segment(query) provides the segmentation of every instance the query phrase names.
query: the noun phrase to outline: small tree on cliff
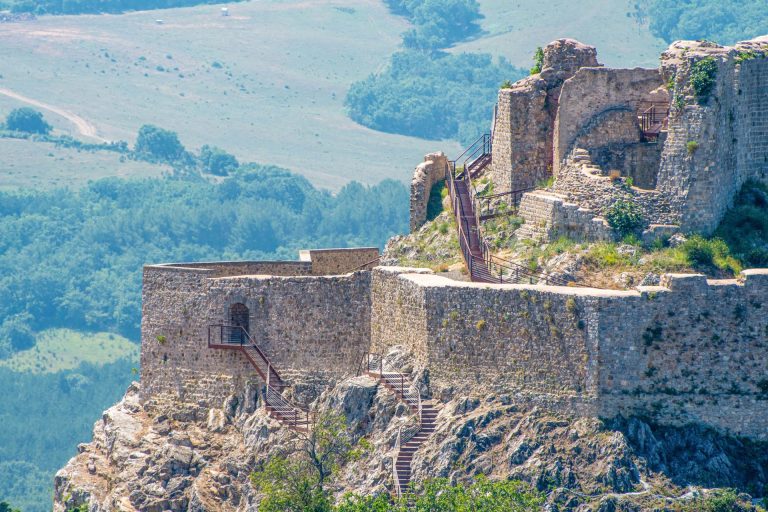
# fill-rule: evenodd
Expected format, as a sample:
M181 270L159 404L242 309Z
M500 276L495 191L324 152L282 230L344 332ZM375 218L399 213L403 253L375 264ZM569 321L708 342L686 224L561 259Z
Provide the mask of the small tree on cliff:
M289 455L273 457L259 470L251 474L251 480L254 487L265 496L259 507L260 512L329 512L333 510L332 499L326 487L329 480L343 464L358 457L366 445L363 441L356 446L352 432L347 426L344 416L327 413L320 416L309 434L299 434L294 450Z

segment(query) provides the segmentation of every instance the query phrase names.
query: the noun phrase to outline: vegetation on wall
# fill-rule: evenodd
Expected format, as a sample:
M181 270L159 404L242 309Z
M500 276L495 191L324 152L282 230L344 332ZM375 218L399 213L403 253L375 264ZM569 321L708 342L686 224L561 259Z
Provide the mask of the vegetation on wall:
M731 253L746 267L768 267L768 186L754 181L747 181L735 199L734 205L726 214L715 234L726 243Z
M636 232L643 227L645 221L643 217L641 208L636 203L626 200L618 200L608 208L605 214L606 219L609 225L622 237Z
M738 41L748 39L768 33L768 11L763 3L750 0L651 0L649 3L637 3L640 13L650 18L650 29L653 34L669 42L681 39L692 40L708 39L718 41L724 44L732 44Z
M141 265L151 262L296 258L297 249L311 247L382 246L389 237L408 230L408 192L402 183L388 180L369 188L353 181L335 195L316 189L305 179L279 168L250 164L215 185L199 178L191 181L165 180L124 181L113 178L96 181L80 191L0 191L0 296L0 317L5 320L0 329L7 337L0 337L0 357L29 344L28 332L57 327L118 332L135 339L139 338Z
M475 21L480 18L477 0L386 0L394 13L404 15L412 21L414 28L404 34L405 50L394 53L386 69L353 84L348 91L345 101L349 116L355 121L370 128L386 132L435 139L451 138L468 144L488 129L499 84L506 80L523 78L526 72L509 64L503 57L495 60L488 54L452 54L436 51L476 33ZM452 27L458 23L462 24L446 33L446 27Z
M707 57L694 63L691 67L690 81L698 102L703 104L707 101L714 86L717 73L717 63L713 57Z

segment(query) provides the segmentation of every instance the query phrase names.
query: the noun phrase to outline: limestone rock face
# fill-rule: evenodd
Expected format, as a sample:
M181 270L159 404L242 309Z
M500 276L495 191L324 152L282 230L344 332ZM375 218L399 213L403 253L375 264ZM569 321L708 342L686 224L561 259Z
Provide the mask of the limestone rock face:
M609 510L643 510L648 500L661 498L650 490L657 486L676 496L686 493L686 486L744 487L748 484L760 488L768 482L768 449L697 427L658 428L636 419L608 421L559 416L513 395L481 397L457 396L438 402L437 431L417 450L412 467L415 481L441 476L456 482L467 482L480 472L493 478L516 478L548 493L549 510L601 510L606 502L623 504ZM139 386L134 383L120 402L106 411L94 427L93 441L78 448L78 453L55 477L54 512L61 512L86 503L90 512L127 511L221 511L256 512L260 499L249 483L249 475L272 456L291 452L297 446L298 436L266 415L249 389L228 398L221 408L207 408L170 399L139 403ZM366 437L372 447L361 458L343 467L331 485L336 497L348 491L364 494L389 493L392 489L392 463L398 428L415 423L414 416L390 391L368 376L346 379L323 393L314 404L317 411L344 413L357 438ZM427 373L415 368L424 395L430 392Z

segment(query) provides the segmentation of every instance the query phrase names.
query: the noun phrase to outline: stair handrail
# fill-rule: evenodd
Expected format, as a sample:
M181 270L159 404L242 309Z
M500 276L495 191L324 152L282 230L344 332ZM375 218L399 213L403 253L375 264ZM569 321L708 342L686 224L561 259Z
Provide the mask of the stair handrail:
M222 345L236 345L239 343L224 343L224 329L238 330L241 333L239 345L245 348L245 339L249 342L248 346L253 348L262 360L263 364L267 366L267 375L260 375L267 381L270 367L274 376L280 385L285 381L271 364L269 359L250 334L243 326L221 323L217 324L212 324L208 326L208 343L209 349L213 344L211 342L211 328L219 328L220 332L219 338ZM257 364L257 371L261 372Z
M398 497L402 497L402 491L400 486L399 477L397 466L397 462L399 455L401 443L401 439L402 427L399 426L394 448L395 452L392 463L393 465L393 478L396 492Z
M498 269L498 283L516 283L520 281L521 275L529 280L544 281L545 284L553 284L563 286L571 286L568 281L545 272L536 272L521 264L501 258L492 254L485 238L477 210L472 203L472 185L465 167L461 177L456 176L456 160L448 162L446 169L446 180L451 198L451 202L457 224L459 244L470 278L474 279L476 275L475 268L477 264L485 266L491 277L495 276L494 269ZM472 255L466 219L468 214L474 217L477 224L480 256ZM466 180L471 203L467 206L471 212L465 212L465 206L456 190L456 183L460 180ZM505 279L503 274L504 270L514 270L514 279Z
M309 408L294 403L288 400L278 391L273 386L267 385L265 395L265 407L268 406L272 407L278 415L282 417L283 421L293 428L301 427L305 424L308 431L313 423L313 419ZM291 414L281 413L281 410L288 410Z

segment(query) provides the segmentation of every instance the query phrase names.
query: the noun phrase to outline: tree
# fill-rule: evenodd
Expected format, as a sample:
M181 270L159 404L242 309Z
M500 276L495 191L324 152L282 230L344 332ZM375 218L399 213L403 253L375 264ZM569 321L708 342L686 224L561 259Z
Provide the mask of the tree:
M8 341L12 350L15 351L24 350L32 347L35 343L35 336L29 324L33 317L29 313L25 312L7 318L0 327L0 338Z
M163 129L153 125L143 125L139 130L135 147L135 151L138 155L171 163L179 160L186 154L186 150L180 142L178 136L175 132Z
M239 164L237 160L234 156L219 148L214 146L204 145L201 149L199 157L203 172L220 176L226 176L232 171L238 168Z
M4 501L0 501L0 512L20 512L20 510L12 508L12 506L8 503Z
M44 134L49 134L52 128L44 119L42 113L31 108L25 107L15 109L6 117L6 128L9 130L29 133Z
M329 512L333 510L332 497L325 487L328 481L343 464L359 456L361 448L356 448L351 430L347 426L344 416L327 413L320 416L309 434L299 434L293 451L288 456L272 457L261 470L254 472L251 476L252 485L265 496L259 507L260 512ZM364 442L359 445L364 449L366 446Z

